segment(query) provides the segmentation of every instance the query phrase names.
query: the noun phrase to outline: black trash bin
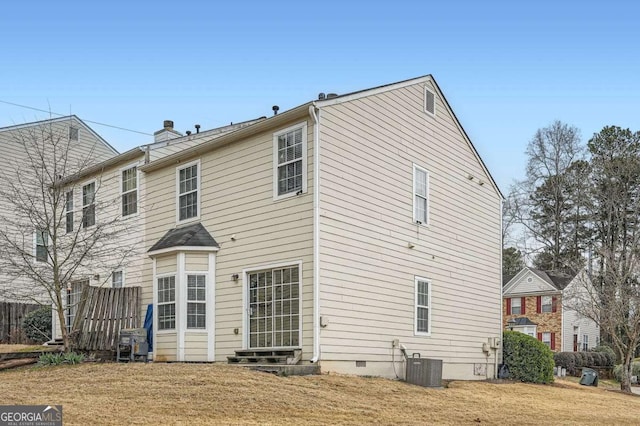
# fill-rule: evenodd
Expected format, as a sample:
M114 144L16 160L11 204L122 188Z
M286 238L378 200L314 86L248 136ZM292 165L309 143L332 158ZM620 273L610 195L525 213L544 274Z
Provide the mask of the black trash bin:
M597 371L589 368L585 368L582 370L582 374L580 382L581 385L592 386L598 386L598 375Z

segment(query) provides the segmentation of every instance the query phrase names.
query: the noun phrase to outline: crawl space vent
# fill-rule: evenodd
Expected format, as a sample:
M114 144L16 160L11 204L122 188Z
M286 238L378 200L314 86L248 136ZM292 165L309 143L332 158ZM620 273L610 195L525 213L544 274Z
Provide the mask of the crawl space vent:
M366 361L356 361L356 367L366 367Z

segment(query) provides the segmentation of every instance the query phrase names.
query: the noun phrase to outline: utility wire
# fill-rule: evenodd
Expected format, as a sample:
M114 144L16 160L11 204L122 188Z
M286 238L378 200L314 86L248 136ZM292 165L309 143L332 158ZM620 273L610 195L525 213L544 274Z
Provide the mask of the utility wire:
M93 124L125 131L136 133L148 136L152 136L152 134L130 129L104 123L94 121L90 120L82 119L82 121ZM63 114L33 107L19 104L6 101L0 99L0 103L11 105L36 111L43 112L55 115L62 116L66 116L71 114Z

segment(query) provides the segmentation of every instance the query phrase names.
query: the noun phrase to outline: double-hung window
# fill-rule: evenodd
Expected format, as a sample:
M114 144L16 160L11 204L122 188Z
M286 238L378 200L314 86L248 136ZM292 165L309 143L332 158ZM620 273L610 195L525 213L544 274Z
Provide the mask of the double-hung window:
M83 211L82 224L83 228L87 228L95 225L96 220L95 213L95 182L90 182L92 183L87 184L82 187L82 197Z
M42 231L38 230L35 234L35 258L36 262L47 262L48 258L48 231Z
M430 281L424 278L416 277L415 280L415 329L414 331L416 335L429 335L431 331L431 290Z
M307 128L306 124L291 127L274 134L274 199L303 193L307 191L306 173L307 169Z
M426 170L414 164L413 169L413 193L414 221L419 224L427 225L429 220L429 201L428 203L429 195L429 175Z
M582 344L582 351L588 351L589 347L589 336L586 334L583 335Z
M541 299L541 309L542 313L548 313L552 312L553 297L551 296L542 296Z
M157 278L158 321L158 330L171 330L176 328L176 305L175 276Z
M187 329L206 329L206 279L205 275L187 275Z
M199 196L198 192L199 184L199 162L178 169L178 221L182 221L199 217Z
M519 298L511 298L511 314L514 315L520 315L522 312L522 305L521 307L522 298L517 297Z
M121 195L122 203L122 217L137 213L138 192L137 179L137 167L135 166L122 171L121 179L122 183L122 197Z
M552 333L550 332L543 332L542 335L542 342L550 348L552 348L551 337L552 339Z
M66 218L66 232L68 233L73 232L74 228L74 211L73 213L74 205L74 194L73 190L66 192L66 201L65 208L66 214L65 212Z

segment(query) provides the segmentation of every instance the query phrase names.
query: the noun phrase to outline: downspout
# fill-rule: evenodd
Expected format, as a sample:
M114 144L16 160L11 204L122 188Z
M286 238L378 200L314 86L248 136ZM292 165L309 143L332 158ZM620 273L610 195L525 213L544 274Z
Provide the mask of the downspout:
M309 113L314 122L313 140L314 142L314 167L313 180L314 184L313 205L313 356L309 362L315 363L319 361L320 357L320 319L319 310L320 304L319 300L320 272L320 255L319 251L320 245L320 216L319 212L320 192L320 147L319 128L320 124L319 115L319 111L314 102L309 108Z
M503 309L502 307L504 302L503 297L503 290L504 292L503 283L503 249L504 245L503 236L504 223L503 212L503 200L504 199L500 198L500 206L501 228L501 234L500 259L500 309L500 328L499 332L500 340L500 345L495 345L501 347L495 349L494 364L494 378L497 379L498 377L498 359L499 349L503 348L504 342L503 329Z

